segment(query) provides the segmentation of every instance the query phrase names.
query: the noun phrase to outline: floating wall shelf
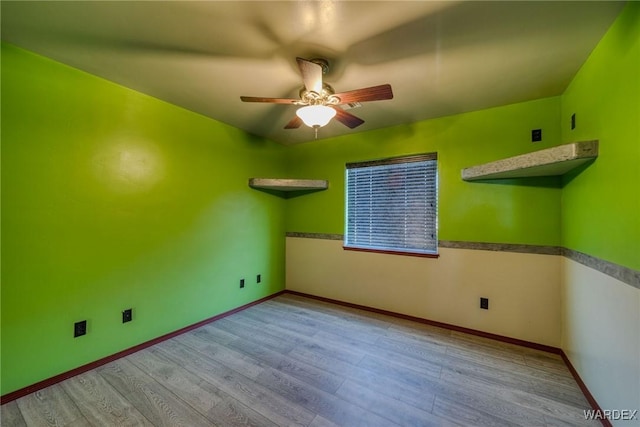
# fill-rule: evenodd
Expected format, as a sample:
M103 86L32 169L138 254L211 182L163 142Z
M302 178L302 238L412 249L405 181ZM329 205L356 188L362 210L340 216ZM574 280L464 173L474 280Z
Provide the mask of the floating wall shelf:
M249 178L249 186L253 188L280 192L284 194L298 192L305 193L313 191L317 191L326 190L328 187L328 180L289 179L265 178Z
M500 179L545 176L555 176L562 175L587 162L594 159L598 156L598 140L566 144L542 150L467 168L462 170L462 179L468 181L479 180Z

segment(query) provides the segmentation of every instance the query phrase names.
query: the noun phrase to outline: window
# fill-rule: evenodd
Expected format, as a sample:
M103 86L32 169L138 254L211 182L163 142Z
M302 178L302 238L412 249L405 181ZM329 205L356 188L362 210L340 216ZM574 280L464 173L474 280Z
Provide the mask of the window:
M426 154L346 164L346 220L345 249L350 249L414 254L427 256L437 254L437 153Z

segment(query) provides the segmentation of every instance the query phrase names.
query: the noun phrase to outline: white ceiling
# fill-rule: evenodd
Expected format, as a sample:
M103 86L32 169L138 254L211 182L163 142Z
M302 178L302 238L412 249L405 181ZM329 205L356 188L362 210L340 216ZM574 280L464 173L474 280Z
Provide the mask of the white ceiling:
M362 126L352 130L335 121L320 130L319 139L561 94L623 7L623 2L605 1L504 1L500 2L370 1L79 1L1 1L2 40L250 132L288 145L314 139L313 131L305 126L294 130L282 129L295 113L296 106L240 102L240 95L296 98L303 84L294 58L326 57L331 68L324 78L338 92L389 83L395 92L392 100L369 102L349 111L366 121Z

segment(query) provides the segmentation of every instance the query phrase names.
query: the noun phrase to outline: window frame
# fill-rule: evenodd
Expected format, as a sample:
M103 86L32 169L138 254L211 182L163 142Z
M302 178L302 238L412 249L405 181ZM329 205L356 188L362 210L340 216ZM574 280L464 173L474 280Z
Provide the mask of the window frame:
M437 152L426 153L400 156L366 161L346 163L345 168L345 232L343 242L343 250L412 256L431 258L439 258L438 245L438 197L439 193L438 160ZM435 172L433 178L435 180L434 191L435 206L434 208L433 229L435 244L435 250L421 250L408 248L400 249L351 244L348 243L349 233L349 169L391 165L398 164L404 164L425 161L435 161Z

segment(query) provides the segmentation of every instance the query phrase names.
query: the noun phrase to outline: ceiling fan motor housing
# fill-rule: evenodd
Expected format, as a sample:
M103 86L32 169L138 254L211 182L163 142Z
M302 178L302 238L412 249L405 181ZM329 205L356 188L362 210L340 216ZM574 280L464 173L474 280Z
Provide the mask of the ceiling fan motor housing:
M335 92L333 88L327 83L322 83L322 93L317 93L314 91L310 91L303 87L300 89L299 94L301 100L300 105L335 105L339 104L340 100L338 97L334 96Z

